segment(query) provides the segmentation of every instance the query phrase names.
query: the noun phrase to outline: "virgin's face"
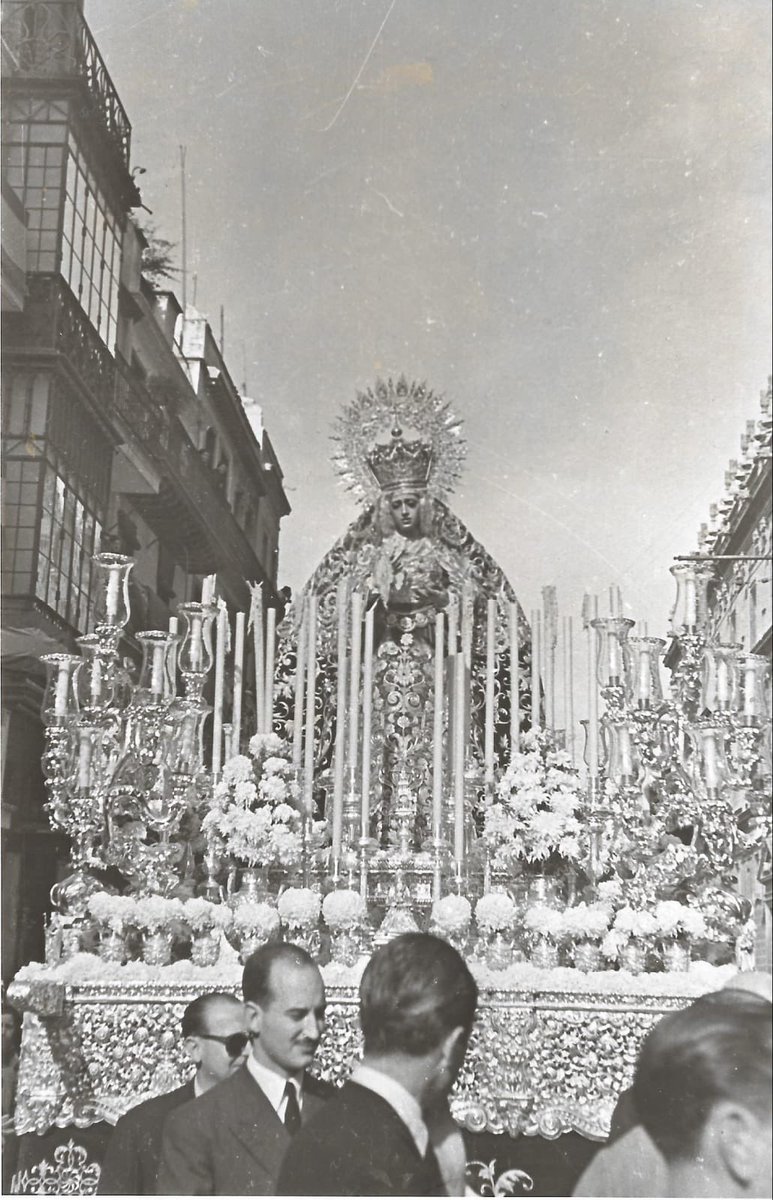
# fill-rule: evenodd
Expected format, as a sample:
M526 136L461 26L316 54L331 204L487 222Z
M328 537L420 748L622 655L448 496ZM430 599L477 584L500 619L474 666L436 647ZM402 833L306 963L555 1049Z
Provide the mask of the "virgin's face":
M396 530L404 536L409 537L418 533L420 513L420 496L413 492L401 492L393 495L390 500L390 509Z

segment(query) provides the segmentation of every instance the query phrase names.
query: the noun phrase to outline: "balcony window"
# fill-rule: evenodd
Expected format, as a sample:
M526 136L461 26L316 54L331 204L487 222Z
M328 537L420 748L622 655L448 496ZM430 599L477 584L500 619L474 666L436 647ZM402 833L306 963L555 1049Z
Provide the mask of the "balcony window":
M24 205L28 218L27 249L29 272L60 272L111 353L115 347L121 246L121 227L68 125L68 105L26 100L10 104L5 160L8 181Z

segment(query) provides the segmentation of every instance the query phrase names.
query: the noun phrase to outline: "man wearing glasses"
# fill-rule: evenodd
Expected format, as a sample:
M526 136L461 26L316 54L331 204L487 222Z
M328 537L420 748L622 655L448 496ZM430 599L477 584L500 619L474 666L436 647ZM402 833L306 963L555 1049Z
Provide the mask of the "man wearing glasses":
M245 962L242 988L252 1045L251 1053L242 1067L200 1100L174 1110L164 1125L162 1156L158 1179L159 1195L274 1195L281 1162L299 1128L315 1115L335 1090L307 1073L324 1030L325 994L322 976L307 952L289 943L273 943L262 947Z
M194 1100L225 1079L245 1061L250 1046L244 1007L236 997L228 993L217 992L200 996L186 1008L182 1021L182 1035L185 1051L196 1067L196 1073L189 1082L174 1091L139 1104L123 1116L117 1123L106 1152L98 1189L99 1194L153 1195L156 1191L163 1125L169 1113L188 1101Z

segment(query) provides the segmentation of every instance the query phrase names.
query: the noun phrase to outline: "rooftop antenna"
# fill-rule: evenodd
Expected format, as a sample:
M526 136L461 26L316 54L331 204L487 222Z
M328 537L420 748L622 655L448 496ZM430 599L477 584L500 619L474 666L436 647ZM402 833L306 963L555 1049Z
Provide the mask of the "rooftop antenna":
M181 273L182 277L182 305L184 315L187 309L187 229L186 206L186 162L187 146L179 145L181 196L181 243L182 265Z

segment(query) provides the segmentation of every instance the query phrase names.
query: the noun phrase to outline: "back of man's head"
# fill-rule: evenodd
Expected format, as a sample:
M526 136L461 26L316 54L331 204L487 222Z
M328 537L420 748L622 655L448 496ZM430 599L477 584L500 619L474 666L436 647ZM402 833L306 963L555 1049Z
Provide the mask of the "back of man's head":
M310 968L317 973L316 964L310 955L302 948L290 943L280 942L272 942L262 946L247 958L244 968L242 980L243 1001L265 1006L271 997L271 978L274 967L301 968Z
M418 1057L432 1052L451 1031L461 1027L466 1039L472 1027L477 1003L477 986L463 959L446 941L428 934L408 933L397 937L375 952L366 967L360 986L360 1018L366 1055L379 1056L402 1054Z
M210 1032L209 1025L213 1014L219 1010L226 1008L232 1008L241 1010L241 1004L237 997L231 993L221 992L211 992L198 997L187 1006L183 1014L181 1025L182 1038L205 1035Z
M705 1158L707 1126L719 1111L749 1116L747 1125L769 1130L771 1115L771 1003L752 993L735 988L703 996L688 1008L665 1017L649 1034L642 1046L634 1077L633 1098L642 1124L670 1166ZM741 1157L757 1153L748 1135ZM738 1167L736 1148L730 1147L728 1155ZM732 1137L732 1122L725 1120L721 1126Z

